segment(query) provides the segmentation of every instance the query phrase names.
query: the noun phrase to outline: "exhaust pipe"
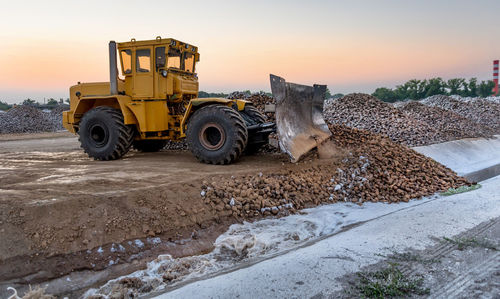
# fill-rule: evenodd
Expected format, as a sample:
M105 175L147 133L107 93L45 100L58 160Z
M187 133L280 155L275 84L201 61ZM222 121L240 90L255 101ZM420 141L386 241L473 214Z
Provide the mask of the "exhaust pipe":
M115 41L110 41L109 44L109 52L110 82L110 95L114 95L118 94L118 79L117 58L117 54L116 52L117 50Z

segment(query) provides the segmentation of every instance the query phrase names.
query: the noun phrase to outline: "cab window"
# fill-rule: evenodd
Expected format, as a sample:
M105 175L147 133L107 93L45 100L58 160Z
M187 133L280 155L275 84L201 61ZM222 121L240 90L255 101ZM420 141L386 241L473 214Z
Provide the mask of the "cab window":
M184 55L184 70L188 72L194 72L194 60L195 56L193 53L185 52Z
M136 51L136 72L141 73L146 73L151 71L151 66L150 49L140 49Z
M156 65L156 69L162 68L165 67L166 62L166 58L165 47L158 47L155 49Z
M123 73L125 74L129 74L132 72L131 69L131 63L132 57L131 50L123 50L121 51L122 65Z
M179 50L178 49L170 48L168 53L167 66L169 68L175 68L180 69L181 67L181 54Z

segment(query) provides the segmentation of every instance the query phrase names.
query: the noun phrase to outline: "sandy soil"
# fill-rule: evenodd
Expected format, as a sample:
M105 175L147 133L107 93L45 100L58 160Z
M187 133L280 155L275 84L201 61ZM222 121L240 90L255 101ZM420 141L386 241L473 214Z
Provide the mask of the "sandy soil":
M65 133L2 136L0 143L0 241L0 281L20 284L35 283L61 276L75 270L101 270L110 265L155 257L159 252L169 252L176 256L190 255L210 250L214 239L232 223L238 221L230 215L224 215L204 203L200 194L202 180L216 176L229 176L239 174L257 174L262 171L275 170L283 167L285 159L282 155L263 155L243 157L238 163L227 166L215 166L198 163L189 152L177 152L141 153L132 151L119 161L101 162L90 160L80 149L76 137L70 137Z

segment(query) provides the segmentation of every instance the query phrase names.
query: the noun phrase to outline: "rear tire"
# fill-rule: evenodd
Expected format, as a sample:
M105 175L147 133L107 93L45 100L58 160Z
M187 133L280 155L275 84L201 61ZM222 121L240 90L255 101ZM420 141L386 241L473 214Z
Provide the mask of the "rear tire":
M241 113L248 127L250 125L262 124L267 122L267 117L256 108L254 106L246 105L244 109ZM265 142L259 143L249 143L246 148L245 151L246 154L253 154L259 151L262 146L269 143L269 137Z
M248 132L244 121L240 115L236 111L229 107L221 105L210 105L201 108L193 114L187 125L187 140L189 148L195 157L201 162L211 164L229 164L237 160L243 152L248 142Z
M88 111L81 119L78 133L81 146L88 155L96 160L112 160L119 159L128 152L132 143L134 129L124 124L123 116L120 110L104 106L99 106Z
M164 148L167 144L167 140L135 140L132 145L134 149L135 149L142 152L157 152Z

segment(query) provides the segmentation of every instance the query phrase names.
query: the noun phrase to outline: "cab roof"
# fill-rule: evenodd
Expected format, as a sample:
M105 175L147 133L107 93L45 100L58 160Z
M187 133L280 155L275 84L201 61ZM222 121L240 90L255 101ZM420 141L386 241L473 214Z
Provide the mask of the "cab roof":
M196 53L198 49L196 46L186 43L180 41L172 38L162 38L159 36L155 38L157 39L151 40L146 40L138 41L133 38L128 42L121 42L117 43L118 48L124 48L140 46L147 46L164 45L168 45L172 47L178 48L183 47L190 50L191 51Z

